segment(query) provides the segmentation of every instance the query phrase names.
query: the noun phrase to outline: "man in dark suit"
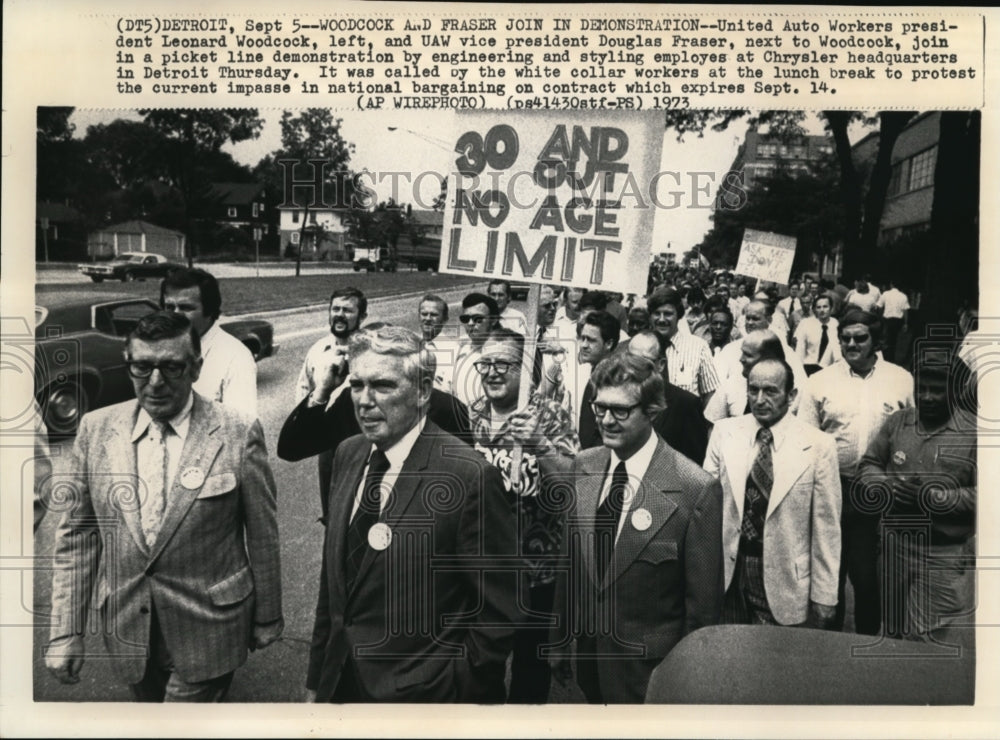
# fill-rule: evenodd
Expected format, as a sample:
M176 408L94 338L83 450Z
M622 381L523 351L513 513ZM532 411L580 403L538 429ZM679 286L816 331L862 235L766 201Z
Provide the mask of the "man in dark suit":
M332 364L327 371L330 381L320 383L314 391L300 402L286 420L279 435L277 453L280 459L295 462L317 455L327 455L331 460L341 442L361 432L349 392L341 392L330 402L335 389L349 379L346 362L342 365ZM431 393L427 417L444 432L471 444L469 413L466 405L450 394L434 388ZM320 521L326 523L330 475L326 477L329 485L321 498L322 515ZM385 322L373 322L365 326L370 329L388 326Z
M514 516L505 497L499 473L468 445L443 432L427 419L435 360L416 334L400 327L365 328L352 338L350 392L362 434L344 441L335 453L318 601L306 682L307 700L341 702L384 701L407 702L504 701L504 663L511 649L516 597L517 544Z
M708 442L708 425L703 413L700 400L694 395L668 382L664 377L664 394L666 406L654 419L654 429L667 444L699 465L703 464ZM635 335L627 345L627 352L653 362L659 372L664 376L665 354L663 337L651 331L644 331Z
M161 311L142 318L127 341L125 358L138 401L127 401L86 415L82 420L65 479L56 484L69 503L56 534L52 600L53 620L45 664L64 683L77 683L83 661L84 630L94 584L108 653L115 669L139 701L222 701L236 669L245 662L248 649L268 646L283 630L275 489L260 424L191 391L201 366L199 339L184 315Z
M618 347L620 329L617 319L606 311L590 311L577 326L577 356L579 364L578 382L582 381L579 401L575 401L579 406L578 434L581 449L588 449L600 446L602 442L591 406L594 394L593 387L589 380L593 368Z
M560 581L556 603L565 619L557 628L553 656L563 652L569 639L576 639L576 680L591 703L642 703L651 672L680 639L697 628L717 623L722 602L722 495L719 483L681 454L670 448L654 431L653 420L664 404L662 376L652 362L623 352L605 359L594 371L595 411L605 446L583 452L576 458L573 471L576 490L575 505L569 514L565 547L569 556L568 579ZM566 661L562 657L557 675L565 675Z

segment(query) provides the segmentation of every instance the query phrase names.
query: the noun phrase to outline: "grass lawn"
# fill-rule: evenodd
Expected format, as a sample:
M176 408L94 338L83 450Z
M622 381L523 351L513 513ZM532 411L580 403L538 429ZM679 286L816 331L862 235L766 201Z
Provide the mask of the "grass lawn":
M481 283L480 279L416 271L391 273L368 273L249 278L220 278L219 282L223 300L223 311L228 315L298 307L325 303L332 291L340 287L355 286L365 293L369 299L419 291L441 291L463 285ZM74 285L57 284L36 286L37 293L68 292L86 292L92 294L127 294L159 300L159 280L149 280L144 282L125 283L115 282Z

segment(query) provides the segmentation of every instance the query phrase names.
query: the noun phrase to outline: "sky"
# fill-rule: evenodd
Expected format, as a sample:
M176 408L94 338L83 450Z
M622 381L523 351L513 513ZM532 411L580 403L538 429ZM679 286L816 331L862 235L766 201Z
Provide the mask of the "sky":
M393 196L397 202L428 206L438 191L438 180L432 176L418 177L423 172L445 173L452 169L452 143L456 137L457 125L453 114L441 111L387 111L371 112L343 111L336 114L342 119L341 135L356 146L350 164L354 171L369 170L373 174L370 179L381 200ZM671 173L661 178L658 200L664 207L655 209L651 254L668 251L681 254L698 244L711 227L709 206L724 175L729 169L747 129L745 122L737 121L722 133L707 131L702 138L687 133L683 142L678 142L676 133L667 130L663 136L660 172ZM265 124L259 139L223 147L239 162L252 167L265 155L280 148L280 109L259 109ZM70 121L76 125L75 136L84 137L87 126L126 117L139 118L124 111L77 110ZM808 133L823 133L818 119L812 118L807 126ZM852 139L861 138L860 130Z

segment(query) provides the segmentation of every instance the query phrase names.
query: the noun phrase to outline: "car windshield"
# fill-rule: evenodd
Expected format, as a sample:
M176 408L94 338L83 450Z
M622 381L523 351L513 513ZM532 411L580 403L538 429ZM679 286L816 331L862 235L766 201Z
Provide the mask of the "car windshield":
M145 255L141 254L131 254L127 255L128 259L127 261L134 263L141 263L145 259Z

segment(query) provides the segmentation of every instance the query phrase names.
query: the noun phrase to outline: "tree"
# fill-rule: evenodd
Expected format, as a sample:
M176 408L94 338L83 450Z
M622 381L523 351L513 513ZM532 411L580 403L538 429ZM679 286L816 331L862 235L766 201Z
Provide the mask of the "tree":
M869 272L875 253L880 223L891 174L891 155L896 139L916 114L912 112L883 111L874 119L855 111L823 111L823 119L834 140L839 172L839 189L844 208L844 278L849 279ZM670 111L666 112L666 127L677 130L679 139L690 132L702 135L707 126L718 132L749 114L748 110ZM878 149L866 192L865 183L854 164L852 148L848 136L848 128L853 122L872 123L877 121L880 127ZM747 120L753 126L768 125L773 133L781 137L801 135L805 113L800 111L765 111Z
M309 209L317 202L345 205L350 202L352 192L346 192L350 180L348 166L354 146L343 139L341 131L342 120L334 117L328 108L309 108L294 115L289 111L283 112L281 120L281 134L282 148L271 155L269 161L262 161L257 171L266 170L266 179L272 188L280 182L281 203L303 208L299 244L296 254L295 276L300 276L302 244L307 230ZM310 179L314 165L307 164L310 159L324 162L322 182L324 193L315 193L314 187L294 186L286 193L285 182ZM286 161L284 166L278 163Z
M184 210L184 229L188 239L188 264L192 264L194 254L198 247L194 232L194 221L199 212L204 212L210 189L211 181L200 175L206 158L219 153L220 148L227 142L236 143L258 137L263 124L256 109L144 109L139 111L145 122L163 135L169 142L166 162L172 183L180 192Z

